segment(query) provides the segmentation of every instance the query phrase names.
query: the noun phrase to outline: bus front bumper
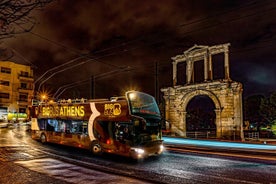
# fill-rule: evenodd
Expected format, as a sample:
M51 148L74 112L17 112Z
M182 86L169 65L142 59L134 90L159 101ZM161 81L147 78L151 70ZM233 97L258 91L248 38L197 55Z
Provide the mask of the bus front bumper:
M130 149L130 153L132 158L137 159L145 158L150 156L159 155L163 152L164 148L163 144L160 145L152 147L133 147Z

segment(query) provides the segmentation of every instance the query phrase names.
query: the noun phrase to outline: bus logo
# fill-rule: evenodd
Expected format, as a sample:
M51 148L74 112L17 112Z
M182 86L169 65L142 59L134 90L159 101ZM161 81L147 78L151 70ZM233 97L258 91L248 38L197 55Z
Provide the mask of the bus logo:
M113 103L115 104L105 104L104 109L104 115L109 116L117 116L121 114L121 104L117 103Z

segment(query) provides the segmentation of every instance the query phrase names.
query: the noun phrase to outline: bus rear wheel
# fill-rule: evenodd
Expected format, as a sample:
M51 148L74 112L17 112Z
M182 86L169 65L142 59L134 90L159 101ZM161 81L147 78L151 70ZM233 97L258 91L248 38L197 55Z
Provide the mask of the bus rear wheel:
M93 154L97 155L101 155L102 153L102 149L99 143L97 142L92 142L91 146L91 150Z
M41 134L40 139L41 143L44 144L47 142L47 139L45 134L43 134L45 133Z

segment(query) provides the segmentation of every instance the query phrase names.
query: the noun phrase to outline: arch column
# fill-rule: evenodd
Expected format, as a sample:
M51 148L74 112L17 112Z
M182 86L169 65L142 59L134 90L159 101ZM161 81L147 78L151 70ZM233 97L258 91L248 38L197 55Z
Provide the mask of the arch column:
M180 118L179 127L182 133L182 135L180 135L186 137L186 116L187 112L183 110L179 112L180 116Z
M177 62L175 61L176 62L172 62L173 66L173 86L176 86L177 84Z
M169 97L164 97L165 103L165 120L169 120L170 116L169 118L170 114L169 116L170 106L170 101Z
M229 66L229 51L228 46L225 46L224 59L225 63L224 61L225 73L225 78L226 80L230 80L230 75L229 71L230 73Z
M223 134L223 128L221 118L221 109L215 109L214 112L215 110L216 118L216 123L215 121L216 127L216 132L217 138L221 138Z
M187 137L186 132L187 132L186 121L187 112L185 111L183 111L183 123L184 131L183 132L185 137Z
M193 71L192 72L193 68L193 64L192 60L187 60L186 77L187 75L187 84L190 84L191 83Z
M208 56L206 53L204 56L204 81L206 82L208 79Z
M209 55L208 60L209 60L208 63L209 64L208 69L209 73L208 71L208 78L211 80L213 80L213 74L212 61L212 57L211 53L207 54Z

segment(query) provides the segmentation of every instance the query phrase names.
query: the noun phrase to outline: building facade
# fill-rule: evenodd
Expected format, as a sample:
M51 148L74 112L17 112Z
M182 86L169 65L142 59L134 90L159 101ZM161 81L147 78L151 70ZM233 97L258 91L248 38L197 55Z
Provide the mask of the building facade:
M31 67L26 65L18 64L13 62L7 61L0 61L0 112L1 118L6 118L9 120L18 120L27 119L28 107L31 103L31 99L33 98L34 92L34 84L33 71Z

